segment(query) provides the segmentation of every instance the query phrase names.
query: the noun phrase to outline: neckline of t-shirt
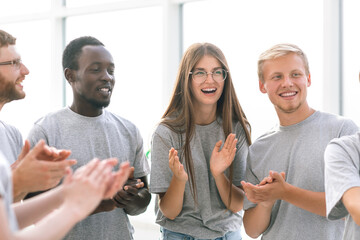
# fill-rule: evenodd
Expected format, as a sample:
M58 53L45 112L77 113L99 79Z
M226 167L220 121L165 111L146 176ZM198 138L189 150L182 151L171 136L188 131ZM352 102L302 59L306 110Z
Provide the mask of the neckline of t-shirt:
M79 114L75 112L68 106L69 107L66 107L67 112L68 112L73 116L79 119L83 119L92 121L96 121L102 119L105 115L106 110L104 109L101 115L94 117L90 117Z
M283 126L279 125L279 130L283 131L287 131L304 126L305 125L312 121L320 114L320 111L316 110L315 112L308 117L302 121L298 123L291 125L287 126Z
M206 125L201 125L195 124L195 127L199 129L211 128L218 124L220 124L220 119L218 118L216 119L212 122Z

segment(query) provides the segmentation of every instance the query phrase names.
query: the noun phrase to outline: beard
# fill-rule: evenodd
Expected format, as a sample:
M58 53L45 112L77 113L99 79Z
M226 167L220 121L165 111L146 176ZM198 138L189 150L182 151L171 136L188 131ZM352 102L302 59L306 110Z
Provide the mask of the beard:
M109 103L110 105L110 100L104 101L100 101L93 99L89 99L89 102L96 108L100 109L108 107Z
M10 101L22 99L25 97L25 92L21 91L19 91L16 87L15 83L7 80L6 79L0 72L0 102L12 102Z

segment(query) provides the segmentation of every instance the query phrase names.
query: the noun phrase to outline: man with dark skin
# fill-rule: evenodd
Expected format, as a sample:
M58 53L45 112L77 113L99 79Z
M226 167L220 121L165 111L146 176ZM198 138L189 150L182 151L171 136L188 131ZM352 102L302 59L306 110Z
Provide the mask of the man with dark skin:
M112 56L100 41L92 37L80 37L70 42L65 49L63 55L63 66L65 77L72 88L73 94L73 101L71 106L47 115L36 122L29 135L30 143L34 143L43 138L52 147L60 147L72 150L71 157L77 159L78 163L75 167L79 167L87 163L88 159L96 157L102 159L113 157L118 158L119 162L129 161L133 171L124 187L109 200L102 201L93 214L81 222L67 235L66 239L132 239L133 229L126 214L137 215L145 211L151 199L151 195L148 190L147 175L150 171L144 152L142 139L136 126L129 121L106 110L110 100L115 83L115 77L114 73L115 67Z

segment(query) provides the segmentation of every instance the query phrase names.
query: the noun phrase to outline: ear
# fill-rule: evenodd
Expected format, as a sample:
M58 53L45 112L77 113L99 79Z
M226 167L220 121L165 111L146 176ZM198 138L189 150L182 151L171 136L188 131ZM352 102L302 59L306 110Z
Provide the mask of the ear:
M263 83L260 79L258 82L259 82L259 88L262 93L267 93L266 89L264 85L265 85L264 82Z
M64 75L69 84L71 85L72 82L75 82L75 78L74 74L75 74L73 70L69 68L65 68L64 71Z
M307 87L310 87L311 85L311 76L309 72L309 75L307 79Z

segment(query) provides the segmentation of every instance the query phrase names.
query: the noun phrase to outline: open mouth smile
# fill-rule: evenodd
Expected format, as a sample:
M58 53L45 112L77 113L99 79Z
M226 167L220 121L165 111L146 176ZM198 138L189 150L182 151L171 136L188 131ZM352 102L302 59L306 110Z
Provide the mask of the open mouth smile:
M202 92L206 94L208 94L215 93L217 89L218 88L205 88L200 90L202 91Z

